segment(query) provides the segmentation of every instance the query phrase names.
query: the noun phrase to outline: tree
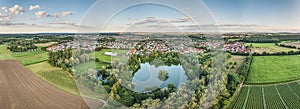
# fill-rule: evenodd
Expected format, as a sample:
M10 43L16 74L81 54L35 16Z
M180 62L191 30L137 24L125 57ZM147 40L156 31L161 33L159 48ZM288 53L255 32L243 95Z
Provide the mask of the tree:
M158 80L165 81L167 80L169 76L168 77L168 72L165 70L161 70L160 69L158 77L160 79Z

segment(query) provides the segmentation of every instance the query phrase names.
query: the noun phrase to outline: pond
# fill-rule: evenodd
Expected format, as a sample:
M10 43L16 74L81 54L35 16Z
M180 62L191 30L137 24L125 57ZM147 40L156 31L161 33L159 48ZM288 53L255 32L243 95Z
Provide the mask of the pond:
M141 92L145 91L145 87L147 90L147 88L156 87L163 88L168 86L168 84L172 84L176 87L181 86L179 85L187 81L187 77L183 68L180 64L178 65L164 66L160 66L156 67L155 65L151 65L148 63L141 63L140 68L134 75L132 79L132 82L136 84L135 85L134 90L137 92ZM170 76L164 81L162 81L158 78L160 70L164 70L168 72L168 76Z

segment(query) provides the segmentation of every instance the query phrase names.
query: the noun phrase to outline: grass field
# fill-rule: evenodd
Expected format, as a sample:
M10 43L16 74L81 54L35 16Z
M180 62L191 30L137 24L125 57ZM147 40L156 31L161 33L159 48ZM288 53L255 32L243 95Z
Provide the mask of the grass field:
M86 71L91 68L97 69L97 70L101 69L101 68L104 64L104 66L108 66L111 64L106 63L102 63L91 61L83 63L82 63L78 65L74 66L75 70L82 72Z
M227 64L229 68L228 70L227 68L228 72L232 72L232 73L236 72L237 69L242 65L246 58L246 56L240 56L232 55L231 58L230 57L227 61ZM232 63L233 64L229 65L230 61ZM234 65L234 63L235 62L238 64ZM234 68L231 67L234 66Z
M4 60L15 59L11 54L9 50L7 49L7 45L0 45L0 60Z
M261 53L266 52L270 53L283 52L283 51L286 52L293 50L295 51L298 49L294 49L282 47L275 45L275 43L249 43L245 43L246 46L250 46L252 44L252 52Z
M253 61L251 66L249 74L247 78L246 83L254 84L265 83L274 83L288 81L300 79L300 55L291 55L287 56L257 56L253 57Z
M15 58L24 65L26 65L24 66L38 63L43 62L48 60L48 52L27 52L28 53L32 55L29 55L19 56ZM25 53L26 54L26 51Z
M105 62L106 62L110 63L112 59L119 59L124 60L122 57L114 56L105 55L105 52L117 52L117 54L120 54L125 55L128 51L129 50L124 50L110 49L102 49L102 50L95 52L93 52L89 54L90 58L97 58L102 61Z
M299 109L300 107L299 93L300 85L299 81L285 84L270 85L266 86L261 85L255 86L243 86L239 94L236 99L236 100L231 103L231 107L234 109L289 109Z
M46 62L42 62L40 63L34 64L26 66L26 67L39 77L44 80L53 85L57 87L67 91L70 92L74 93L79 94L77 88L76 84L72 76L69 75L69 73L61 69L62 68L53 67L49 64Z

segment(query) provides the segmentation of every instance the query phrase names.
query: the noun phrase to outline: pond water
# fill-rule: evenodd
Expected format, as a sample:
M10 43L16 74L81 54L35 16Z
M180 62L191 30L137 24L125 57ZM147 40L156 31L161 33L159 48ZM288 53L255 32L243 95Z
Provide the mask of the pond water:
M162 66L157 67L148 63L142 63L140 68L134 75L132 79L132 82L136 84L135 85L134 90L137 92L142 92L146 89L144 88L155 87L159 87L161 88L166 87L169 85L167 84L172 84L176 87L181 86L179 85L187 81L187 77L183 68L181 65ZM159 80L158 75L159 77L159 72L162 70L166 70L168 73L168 79L164 81Z

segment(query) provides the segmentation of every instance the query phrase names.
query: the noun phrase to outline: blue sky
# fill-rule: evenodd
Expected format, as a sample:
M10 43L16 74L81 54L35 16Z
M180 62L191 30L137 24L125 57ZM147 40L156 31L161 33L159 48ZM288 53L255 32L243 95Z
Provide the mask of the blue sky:
M194 28L198 25L201 25L205 31L214 31L216 26L222 32L299 32L300 30L300 8L296 5L300 4L300 0L201 0L191 0L187 1L179 0L172 0L176 2L170 4L163 2L162 4L170 5L170 7L162 5L152 4L143 4L133 6L133 2L138 0L130 0L131 3L125 0L68 0L0 0L0 33L28 33L51 32L78 32L78 30L82 32L98 32L104 28L104 31L171 31L200 31ZM149 0L153 3L160 3L160 0ZM132 6L128 8L120 8L122 7ZM175 8L171 7L176 4ZM107 26L103 27L106 22ZM120 11L119 15L116 11ZM138 2L143 3L141 0Z

